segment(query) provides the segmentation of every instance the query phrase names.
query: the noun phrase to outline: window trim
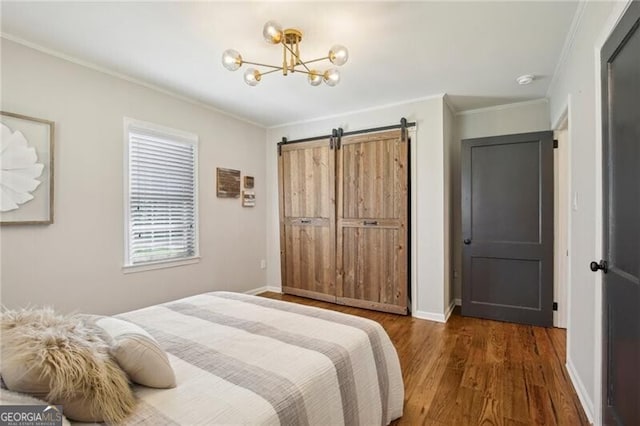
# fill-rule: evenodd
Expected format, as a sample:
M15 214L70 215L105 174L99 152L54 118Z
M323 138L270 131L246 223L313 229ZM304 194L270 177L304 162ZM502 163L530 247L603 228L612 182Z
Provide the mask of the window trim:
M124 257L122 269L124 273L137 272L194 264L200 262L199 237L200 230L199 219L199 200L200 196L199 181L199 138L197 134L127 117L123 117L123 157L124 162L123 166L124 220L123 232L124 236ZM130 182L129 151L130 147L129 132L136 129L175 139L182 143L194 145L194 190L195 194L194 209L195 234L194 239L194 254L188 257L150 261L142 263L131 263L129 254L130 246L129 236L130 220Z

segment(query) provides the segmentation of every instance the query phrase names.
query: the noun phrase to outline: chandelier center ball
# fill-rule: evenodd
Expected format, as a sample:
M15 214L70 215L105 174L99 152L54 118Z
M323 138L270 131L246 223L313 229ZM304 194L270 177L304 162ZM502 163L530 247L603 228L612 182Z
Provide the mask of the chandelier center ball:
M289 44L293 44L298 43L302 40L302 35L303 35L301 31L296 29L286 29L283 31L284 35L284 39L285 43Z

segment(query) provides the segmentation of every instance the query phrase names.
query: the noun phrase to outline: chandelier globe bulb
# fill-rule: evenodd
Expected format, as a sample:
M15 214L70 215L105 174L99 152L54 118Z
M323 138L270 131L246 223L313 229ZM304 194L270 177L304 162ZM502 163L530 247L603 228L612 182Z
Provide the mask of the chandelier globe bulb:
M333 68L326 71L325 72L323 76L324 81L328 86L333 87L337 85L340 81L340 73L338 69L334 68Z
M334 65L341 66L345 64L349 58L349 54L347 48L341 45L333 45L329 51L329 59Z
M249 68L245 71L244 76L244 82L250 86L255 86L260 82L261 78L261 73L257 70L253 68Z
M282 41L284 34L281 25L274 21L268 21L263 28L263 36L266 42L273 44L278 44Z
M313 69L312 69L308 75L308 80L309 84L313 86L317 86L321 84L323 80L323 75L320 71Z
M222 59L222 64L227 70L234 71L240 68L242 64L242 57L239 52L233 49L228 49L223 52Z

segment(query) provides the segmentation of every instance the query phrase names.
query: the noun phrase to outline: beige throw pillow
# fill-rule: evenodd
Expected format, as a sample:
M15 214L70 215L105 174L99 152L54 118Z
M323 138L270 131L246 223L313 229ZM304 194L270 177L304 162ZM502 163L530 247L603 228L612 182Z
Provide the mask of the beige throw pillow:
M128 375L131 381L146 386L156 388L172 388L176 386L175 375L167 356L153 337L143 329L137 325L124 320L110 317L103 317L96 320L96 325L102 328L112 339L111 353L121 367Z
M119 423L134 410L135 401L126 376L109 354L109 346L102 338L102 330L78 316L56 315L51 308L4 311L0 317L1 345L1 373L8 390L24 393L43 399L54 405L63 405L63 414L74 421Z

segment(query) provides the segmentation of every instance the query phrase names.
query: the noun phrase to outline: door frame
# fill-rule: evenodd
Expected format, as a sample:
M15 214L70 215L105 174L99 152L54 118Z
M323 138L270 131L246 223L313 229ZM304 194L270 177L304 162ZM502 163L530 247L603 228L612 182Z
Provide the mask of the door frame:
M558 303L558 308L554 315L553 326L561 328L569 329L569 311L571 283L571 266L569 248L571 236L571 132L569 120L571 99L569 94L565 108L553 127L554 133L554 138L559 140L558 146L554 151L554 207L554 301ZM557 132L565 132L563 140L558 139ZM564 193L564 199L559 198Z

